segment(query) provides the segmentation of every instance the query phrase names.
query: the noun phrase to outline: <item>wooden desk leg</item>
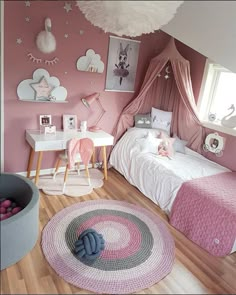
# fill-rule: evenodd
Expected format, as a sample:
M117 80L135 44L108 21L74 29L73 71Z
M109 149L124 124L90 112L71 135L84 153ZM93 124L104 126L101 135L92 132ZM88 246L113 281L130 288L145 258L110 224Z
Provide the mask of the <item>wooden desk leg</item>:
M27 178L30 178L31 171L34 158L34 153L35 155L34 149L31 147L30 153L28 161L27 174Z
M35 184L39 183L38 182L39 176L41 165L43 153L44 152L40 151L38 157L36 172L35 180Z
M94 146L93 150L92 161L92 168L96 167L95 166L96 154L96 150Z
M106 150L106 146L104 146L102 147L103 153L103 158L104 172L104 177L106 181L107 179L107 163Z

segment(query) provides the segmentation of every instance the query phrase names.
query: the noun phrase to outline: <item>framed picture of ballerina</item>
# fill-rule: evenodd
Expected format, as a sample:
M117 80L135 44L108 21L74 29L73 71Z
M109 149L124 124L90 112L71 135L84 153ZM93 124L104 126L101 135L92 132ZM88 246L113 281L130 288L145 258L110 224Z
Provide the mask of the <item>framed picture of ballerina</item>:
M140 41L112 36L110 36L108 58L107 67L106 82L105 91L128 92L134 92L136 72L138 62Z

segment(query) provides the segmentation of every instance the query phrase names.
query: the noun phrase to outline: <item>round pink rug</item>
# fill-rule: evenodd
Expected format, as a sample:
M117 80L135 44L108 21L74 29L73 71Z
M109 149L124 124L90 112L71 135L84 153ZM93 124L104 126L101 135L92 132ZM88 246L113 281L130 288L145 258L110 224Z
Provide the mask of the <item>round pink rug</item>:
M125 294L138 291L149 287L163 279L171 271L174 261L174 241L167 228L160 218L147 210L126 202L109 200L98 200L78 203L64 209L55 215L44 228L42 236L42 248L46 258L57 274L70 283L80 288L90 290L96 293ZM88 228L92 228L102 234L105 241L105 248L99 258L92 262L85 261L81 260L74 255L74 244L81 232Z

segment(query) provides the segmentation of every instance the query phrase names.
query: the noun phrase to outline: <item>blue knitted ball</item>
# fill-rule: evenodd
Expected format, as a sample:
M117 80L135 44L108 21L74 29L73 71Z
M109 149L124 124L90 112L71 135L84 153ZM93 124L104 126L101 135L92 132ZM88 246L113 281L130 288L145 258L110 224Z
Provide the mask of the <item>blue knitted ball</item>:
M88 229L84 231L83 231L78 238L78 239L75 243L75 249L74 251L76 255L80 258L86 259L89 260L93 260L97 258L101 253L102 249L103 251L105 247L105 242L102 235L97 233L94 229Z

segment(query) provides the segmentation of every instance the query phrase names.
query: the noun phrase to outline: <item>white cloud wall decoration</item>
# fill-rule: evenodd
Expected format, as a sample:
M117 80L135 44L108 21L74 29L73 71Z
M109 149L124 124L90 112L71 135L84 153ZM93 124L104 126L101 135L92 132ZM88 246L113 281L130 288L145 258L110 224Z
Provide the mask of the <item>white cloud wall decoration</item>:
M86 51L86 55L81 57L77 60L77 69L80 71L85 71L101 73L104 71L104 64L101 60L101 58L99 54L96 54L94 50L90 49Z
M29 101L46 101L65 102L67 95L67 89L62 86L60 86L60 82L58 78L50 75L47 70L41 68L34 71L32 79L28 79L21 81L17 87L17 94L20 100ZM43 86L46 89L42 89Z

